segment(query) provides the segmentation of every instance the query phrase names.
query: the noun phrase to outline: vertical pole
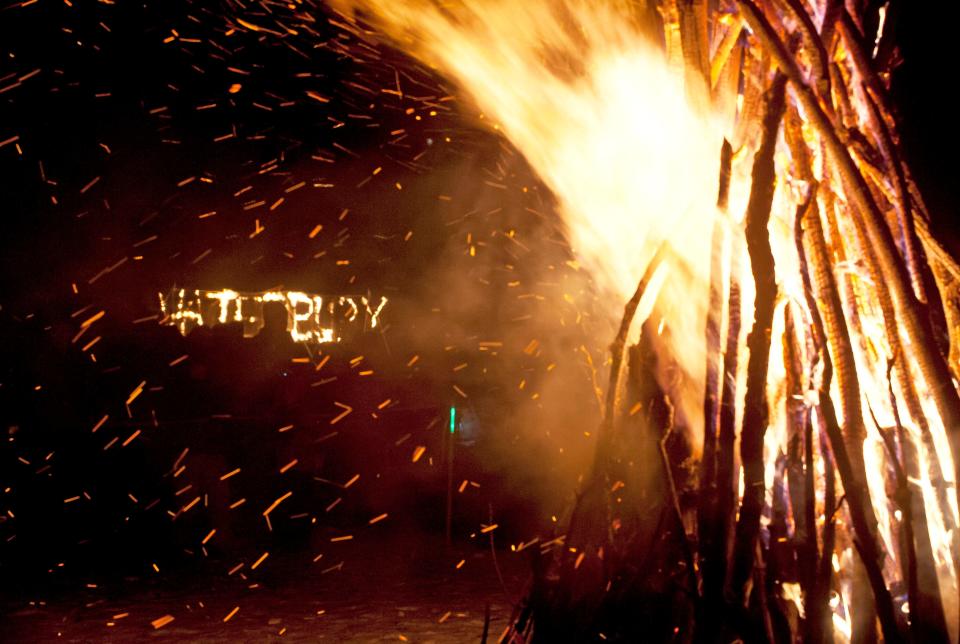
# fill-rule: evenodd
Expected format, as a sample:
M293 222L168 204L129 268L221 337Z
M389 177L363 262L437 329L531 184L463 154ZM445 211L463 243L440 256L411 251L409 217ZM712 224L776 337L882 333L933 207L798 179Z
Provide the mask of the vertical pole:
M446 542L449 546L452 542L452 519L454 460L455 437L456 425L456 406L451 406L449 411L450 415L449 420L449 430L446 437L447 441L447 487L446 506L445 529Z

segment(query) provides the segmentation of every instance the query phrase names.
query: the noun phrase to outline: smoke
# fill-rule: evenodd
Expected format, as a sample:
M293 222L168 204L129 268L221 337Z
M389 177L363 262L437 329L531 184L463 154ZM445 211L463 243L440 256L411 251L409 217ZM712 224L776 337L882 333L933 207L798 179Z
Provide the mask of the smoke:
M607 345L614 331L610 302L602 298L590 273L576 263L552 195L533 174L523 157L497 134L480 134L472 145L439 155L430 163L435 169L420 180L436 195L419 206L419 226L444 230L444 235L424 257L419 276L398 288L385 318L387 343L395 350L403 346L403 356L418 355L417 376L429 381L436 401L447 401L470 414L472 427L465 450L483 476L499 481L504 501L531 507L541 520L560 513L592 460L595 431L601 418L599 395L607 380Z

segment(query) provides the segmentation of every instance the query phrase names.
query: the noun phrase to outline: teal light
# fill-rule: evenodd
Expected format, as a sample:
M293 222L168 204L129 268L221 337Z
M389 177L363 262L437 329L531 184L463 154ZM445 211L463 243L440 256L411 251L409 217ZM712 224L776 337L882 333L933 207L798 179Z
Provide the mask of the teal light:
M455 434L456 420L456 408L452 406L450 409L450 421L449 430L451 434Z

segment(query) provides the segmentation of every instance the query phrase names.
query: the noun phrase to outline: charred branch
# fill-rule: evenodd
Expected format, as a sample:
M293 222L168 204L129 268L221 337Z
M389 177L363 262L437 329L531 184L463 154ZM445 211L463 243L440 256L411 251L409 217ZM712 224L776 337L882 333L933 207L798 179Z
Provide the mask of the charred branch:
M666 255L666 246L661 244L648 264L634 294L626 305L618 332L611 346L611 362L610 379L605 399L604 414L598 437L597 460L595 464L595 472L602 472L609 454L609 449L613 436L617 411L617 402L620 390L620 382L627 339L639 304L649 284Z
M744 474L744 491L736 531L730 583L731 597L735 603L742 604L746 597L746 588L754 562L764 496L763 438L767 427L768 412L766 386L770 346L770 335L777 291L774 262L769 240L768 226L776 181L774 158L777 135L784 112L786 77L778 74L774 81L766 103L760 145L754 157L751 192L745 219L746 242L756 289L754 321L747 340L749 355L740 451Z

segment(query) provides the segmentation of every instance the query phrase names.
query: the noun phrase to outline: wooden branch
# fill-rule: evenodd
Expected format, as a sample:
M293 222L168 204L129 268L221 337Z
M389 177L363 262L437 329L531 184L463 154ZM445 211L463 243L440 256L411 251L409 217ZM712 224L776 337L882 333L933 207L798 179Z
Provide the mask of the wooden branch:
M743 84L741 105L738 111L734 138L732 142L735 149L740 149L746 146L753 146L757 133L756 123L762 119L763 99L766 88L765 80L769 77L771 61L765 50L761 49L758 56L750 54L749 49L744 58L740 75Z
M710 276L707 316L705 333L706 357L706 383L704 397L704 420L703 457L701 463L701 490L709 489L713 484L715 469L715 452L718 426L719 388L719 359L722 303L721 294L723 275L722 261L724 236L723 232L724 221L719 217L715 217L711 241ZM721 166L718 196L718 211L725 211L729 193L732 152L730 144L725 139L721 151Z
M801 117L795 105L789 104L785 118L784 137L792 158L791 170L796 173L798 177L809 184L815 181L812 166L811 154L803 138Z
M743 232L737 229L731 237L730 281L728 299L727 335L724 353L716 465L717 494L716 499L717 516L716 541L713 545L714 551L710 557L716 568L709 578L704 576L704 601L710 610L721 611L724 603L724 588L729 569L728 554L733 532L739 468L735 464L736 418L741 326L741 289L740 280L744 241ZM709 637L716 637L717 630L708 630ZM704 624L705 629L712 629L710 621Z
M805 597L805 607L807 615L806 639L814 644L833 641L833 624L829 606L829 593L833 570L832 561L834 546L834 525L833 517L835 502L834 461L822 428L820 434L821 457L824 462L825 479L824 508L826 519L824 526L820 562L815 565L813 587ZM823 374L820 392L829 391L832 375L832 364L827 353L825 332L813 290L811 274L804 249L802 220L805 215L805 209L798 209L794 221L794 240L798 258L805 302L810 313L812 342L817 355L811 366L811 382L816 362L823 362ZM812 549L813 557L817 555L815 527L813 454L812 439L812 419L808 418L805 455L808 497L807 516L811 526ZM815 183L811 188L806 200L809 208L816 197ZM819 425L824 426L824 413L818 415ZM826 400L832 405L828 395Z
M903 548L906 552L906 557L901 556L904 579L907 583L910 612L910 632L915 642L945 643L949 640L937 576L936 565L930 540L922 494L915 488L911 489L910 478L918 479L920 475L912 442L907 437L901 420L891 374L898 355L888 360L886 373L889 399L894 418L900 457L893 436L880 425L868 403L868 408L877 430L883 440L890 460L894 465L896 488L894 499L900 510L903 533ZM921 593L919 579L922 575L927 592Z
M647 266L634 294L625 306L624 312L618 332L611 346L611 367L609 384L605 400L604 415L598 435L598 440L595 471L601 471L604 467L603 463L609 457L609 450L613 437L620 382L627 338L640 301L655 273L666 255L667 246L665 242L660 245Z
M836 26L839 19L840 12L844 10L844 0L825 0L824 5L822 25L820 35L829 56L833 54L835 40Z
M836 539L836 523L835 518L839 503L836 497L836 463L826 431L825 414L820 419L819 438L821 457L824 461L824 508L826 518L822 534L821 554L817 569L817 578L813 595L810 599L808 611L810 642L816 644L833 642L834 626L829 601L834 573L833 561Z
M873 69L859 30L849 12L845 9L840 12L837 28L854 68L866 85L875 96L880 97L885 96L885 90ZM884 105L884 112L889 113Z
M898 425L900 447L906 478L906 501L910 512L916 557L916 600L911 599L911 625L917 625L916 642L948 642L949 638L940 590L936 562L936 556L933 549L922 491L915 481L920 477L919 456L917 446L911 439L901 425Z
M698 527L699 541L705 551L709 551L708 543L715 533L712 515L715 508L716 478L716 454L719 418L719 398L720 340L722 307L721 290L722 276L723 228L724 222L718 217L714 222L711 244L710 278L705 336L705 348L706 364L703 409L704 415L703 448L699 471L699 492Z
M766 390L770 345L770 335L777 291L774 261L770 245L768 226L776 181L774 155L779 128L784 114L786 77L778 72L768 93L763 118L760 145L754 158L751 190L745 218L747 248L756 289L754 321L747 340L749 355L740 449L744 472L744 491L736 530L730 584L730 591L734 601L741 605L745 602L746 588L754 563L764 497L763 439L767 428L768 412Z
M700 585L698 572L695 563L694 551L687 534L675 481L666 447L666 443L674 427L674 409L668 398L663 398L669 407L668 424L658 442L659 453L664 474L667 484L668 497L671 510L681 543L681 547L686 565L691 587L690 591L693 596L699 599L700 593L699 587Z
M625 306L619 330L611 347L612 360L609 383L604 406L604 415L599 428L592 472L585 482L573 508L566 537L566 544L583 548L584 544L608 548L613 541L610 500L610 474L614 451L619 392L627 338L640 302L656 271L665 259L668 247L662 243L648 264L634 294ZM584 584L599 586L591 590L601 590L610 577L609 556L602 561L603 571L580 565L579 571L569 548L564 548L558 562L560 577L558 594L543 603L541 609L547 620L558 617L569 608L575 576L591 574L595 577Z
M843 72L836 62L830 64L831 84L831 99L835 112L831 122L844 142L848 138L845 128L856 120L856 113L851 103L850 98L845 90L846 84Z
M886 15L883 25L883 31L879 34L879 41L875 49L876 53L873 57L873 66L881 74L889 74L894 71L895 53L897 47L896 36L896 28L899 22L901 3L895 0L887 4Z
M928 290L928 298L937 290L943 313L948 340L947 357L948 367L954 379L960 381L960 287L960 264L939 242L933 235L929 227L930 216L917 187L909 172L909 168L904 167L904 172L912 202L920 216L914 219L915 228L928 264L931 270L936 285Z
M893 174L895 193L894 205L897 213L899 228L905 260L916 296L923 304L927 303L924 284L919 263L918 241L913 221L912 209L902 165L898 156L891 133L877 103L864 84L862 93L869 106L869 112L878 146L889 172Z
M738 16L728 28L716 51L710 63L710 84L712 89L716 89L722 72L730 58L742 31L742 21Z
M928 250L929 263L931 267L943 305L944 314L949 336L948 361L952 376L960 381L960 287L960 279L953 273L949 264L945 264L940 258Z
M724 495L724 487L730 487L730 482L718 477L719 467L718 453L722 453L719 446L721 381L720 360L723 266L723 233L726 222L717 216L714 223L711 251L710 284L706 331L706 347L707 364L704 403L704 446L701 464L698 513L697 517L699 565L702 581L701 595L706 598L699 604L694 636L696 641L705 642L715 638L721 617L723 601L722 592L726 570L726 523L720 509L720 497ZM725 139L722 146L717 204L718 213L727 213L733 149Z
M867 487L862 445L864 431L859 408L859 389L853 369L853 356L833 275L829 268L829 261L815 198L811 200L802 218L803 242L798 249L812 275L819 297L812 302L811 314L817 322L818 333L827 341L821 356L824 363L824 376L820 391L820 407L847 499L856 539L860 546L861 558L873 591L877 613L887 642L898 642L902 639L893 609L892 599L884 581L881 565L883 557L877 536L876 519ZM851 390L856 392L856 406L844 409L845 432L840 429L829 393L830 380L833 374L833 355L839 359L838 382L841 392L841 402L845 405L853 405ZM859 427L851 431L850 425L859 422ZM828 319L825 325L820 311Z
M753 592L756 598L756 605L760 613L760 619L764 640L771 643L776 642L768 600L768 594L766 568L763 551L759 540L755 545L755 558L756 564L753 569L752 574L754 578L753 585ZM752 638L744 639L754 639L758 634L754 633Z
M815 499L812 460L812 446L807 444L810 425L810 417L803 395L805 390L803 357L794 315L795 303L790 302L785 311L785 329L782 339L783 355L786 377L786 390L784 398L788 445L787 454L787 467L790 505L793 511L795 534L793 541L797 552L797 577L804 592L809 595L813 590L817 553L815 512L814 507Z
M801 0L780 0L798 23L805 50L810 58L812 77L820 97L824 99L829 96L830 88L829 59L819 34L809 14Z
M717 500L717 462L716 457L719 426L720 386L720 356L723 268L722 264L725 221L719 216L715 218L711 244L709 300L705 333L706 355L706 378L703 407L704 411L703 453L701 461L699 488L699 505L697 514L700 567L705 585L717 587L717 561L726 555L715 546L720 541ZM718 212L726 212L731 172L732 149L728 141L724 140L721 150L721 167L718 194ZM719 587L723 586L722 571L719 576Z
M684 69L688 96L694 106L706 106L710 96L710 77L709 46L707 34L707 0L677 0L682 51L685 64Z

